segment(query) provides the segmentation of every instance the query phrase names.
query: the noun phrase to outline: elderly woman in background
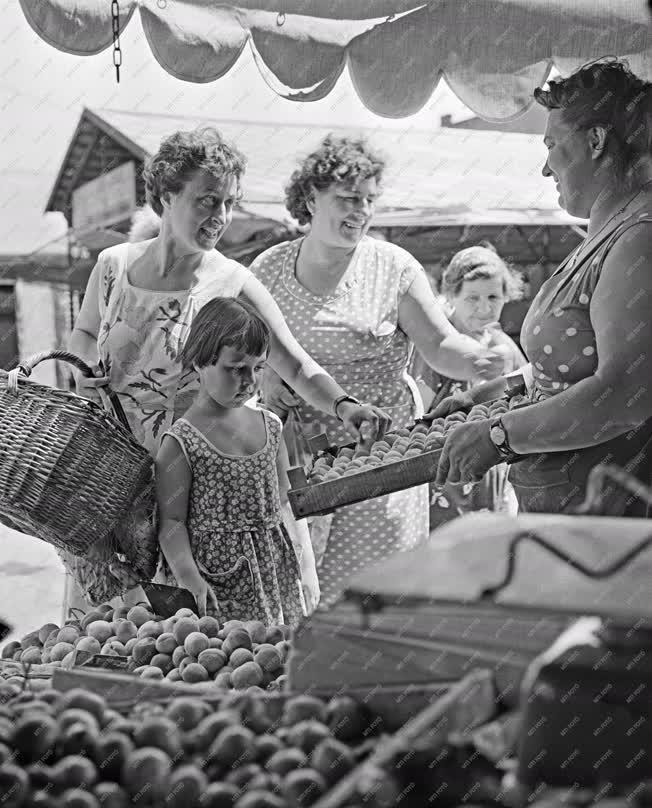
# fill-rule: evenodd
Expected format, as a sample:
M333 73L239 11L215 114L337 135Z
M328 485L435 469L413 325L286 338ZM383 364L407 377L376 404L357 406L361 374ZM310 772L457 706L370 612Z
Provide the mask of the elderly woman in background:
M455 330L437 302L422 267L408 252L393 244L367 236L380 191L385 163L362 138L328 136L292 176L286 191L286 208L301 225L311 225L306 236L272 247L257 258L250 269L272 294L295 337L338 381L362 399L372 402L391 414L396 429L411 424L423 413L417 388L407 369L414 344L429 365L442 373L461 378L492 378L504 370L503 358ZM323 553L319 573L323 605L330 605L340 597L350 576L397 551L413 547L428 536L428 486L419 486L338 510L333 517L313 522L313 536L317 530ZM271 378L266 391L268 403L279 413L293 412L292 422L304 438L325 432L330 444L342 444L348 438L337 418L323 415L297 390L289 390Z
M493 466L508 459L515 461L509 473L522 512L572 512L584 499L588 475L593 467L604 462L623 466L649 486L652 479L652 320L649 309L652 289L652 84L636 77L622 61L601 60L535 91L535 99L549 111L544 141L549 153L542 174L555 181L561 206L574 216L589 219L588 236L539 290L522 325L521 342L534 371L530 405L510 411L499 419L463 424L446 440L438 473L438 482L476 481ZM646 505L611 486L603 494L603 508L608 515L646 516ZM448 412L459 406L449 398L433 412ZM494 395L504 389L504 379L487 386ZM469 402L482 394L474 389L469 396Z
M464 249L456 253L443 273L440 286L444 296L449 320L458 331L473 337L489 348L502 350L505 360L503 373L508 374L526 365L526 360L514 341L503 331L499 321L505 302L522 298L522 277L508 266L489 243L483 243ZM441 490L434 486L431 492L430 525L431 530L443 523L464 513L485 510L515 513L517 509L513 488L507 481L507 464L501 464L492 468L480 483L448 484ZM436 406L440 401L456 392L468 390L479 378L453 379L434 372L417 352L412 368L413 375L429 395L429 401L423 401L426 406Z
M234 206L240 198L246 158L233 146L223 140L217 129L207 128L190 132L177 132L164 140L156 154L145 164L144 173L148 202L161 220L159 235L144 242L121 244L102 251L88 283L82 306L69 343L70 350L98 370L98 377L90 381L77 376L78 393L95 397L97 384L108 383L119 396L135 438L155 456L162 435L189 406L198 388L197 373L183 370L178 355L196 312L209 300L218 296L243 297L256 308L273 333L268 364L316 409L336 416L350 436L374 434L388 426L389 418L376 406L363 404L353 397L309 356L291 333L277 305L267 289L248 269L218 252L215 247L231 222Z

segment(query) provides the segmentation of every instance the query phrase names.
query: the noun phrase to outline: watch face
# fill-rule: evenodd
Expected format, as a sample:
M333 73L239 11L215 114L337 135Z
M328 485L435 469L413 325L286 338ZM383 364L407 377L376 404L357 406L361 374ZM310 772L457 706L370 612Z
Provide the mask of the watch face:
M490 432L490 436L493 443L497 446L501 446L505 443L506 435L504 429L497 425L491 428Z

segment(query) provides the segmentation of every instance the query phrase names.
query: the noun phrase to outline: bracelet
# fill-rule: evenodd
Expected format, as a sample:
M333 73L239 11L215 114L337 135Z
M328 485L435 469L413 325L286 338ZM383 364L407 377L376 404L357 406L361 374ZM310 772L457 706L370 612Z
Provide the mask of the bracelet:
M360 401L354 397L347 394L344 394L336 399L333 406L334 413L338 420L343 421L338 414L338 408L343 401L348 401L358 406L362 406Z

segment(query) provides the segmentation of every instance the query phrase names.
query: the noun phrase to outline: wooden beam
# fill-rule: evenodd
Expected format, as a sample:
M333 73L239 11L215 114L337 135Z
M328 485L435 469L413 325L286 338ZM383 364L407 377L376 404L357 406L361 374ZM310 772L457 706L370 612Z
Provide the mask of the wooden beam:
M100 138L100 131L95 129L88 144L84 149L80 158L78 159L76 168L69 180L67 180L67 186L68 204L71 204L72 195L78 180L82 174Z
M46 283L65 284L76 290L84 291L94 264L93 260L80 260L75 262L72 267L68 267L67 260L64 255L65 265L62 261L61 264L45 262L41 263L35 260L12 263L0 261L0 280L6 280L11 281L22 280L33 283Z

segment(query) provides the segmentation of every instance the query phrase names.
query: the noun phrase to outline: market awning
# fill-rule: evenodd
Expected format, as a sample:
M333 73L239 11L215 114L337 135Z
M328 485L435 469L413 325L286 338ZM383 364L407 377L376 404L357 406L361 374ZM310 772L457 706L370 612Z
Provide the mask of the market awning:
M209 0L119 0L120 30L125 29L137 8L154 57L168 73L190 82L211 82L225 75L234 66L246 45L250 45L261 73L279 95L298 101L320 100L332 90L343 70L348 68L355 89L365 106L378 115L397 118L413 115L428 102L441 77L470 109L487 120L506 120L523 112L531 103L533 89L545 81L553 64L563 75L592 59L608 55L627 57L634 72L652 79L652 33L646 0L488 0L311 0L240 0L236 6ZM95 54L112 46L112 3L105 0L20 0L25 15L34 30L47 42L60 50L79 55Z

